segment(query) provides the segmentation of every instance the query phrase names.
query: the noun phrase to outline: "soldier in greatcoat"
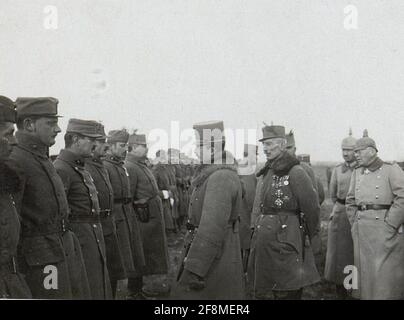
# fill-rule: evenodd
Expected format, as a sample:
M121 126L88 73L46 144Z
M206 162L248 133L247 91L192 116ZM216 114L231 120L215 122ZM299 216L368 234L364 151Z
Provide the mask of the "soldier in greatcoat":
M120 283L120 290L122 286L123 280L127 278L124 266L122 254L120 248L116 229L115 216L113 211L114 201L114 196L109 174L103 162L106 152L109 147L106 142L107 137L103 125L99 123L98 130L100 137L95 140L96 145L92 153L92 156L85 159L85 167L91 175L95 186L97 190L98 199L100 208L100 219L104 237L106 253L106 258L113 296L115 297L118 284L118 280Z
M55 138L61 131L58 125L58 100L50 97L41 97L37 98L25 97L16 99L17 121L17 129L16 136L18 144L13 150L10 158L17 167L22 181L22 188L15 197L15 201L21 221L21 234L18 252L19 264L34 298L39 299L90 299L89 285L80 244L77 237L70 229L68 221L69 207L63 183L48 156L49 147L55 144ZM57 276L57 282L48 281L49 287L44 285L45 277Z
M335 283L337 296L341 299L347 299L348 293L343 284L347 274L343 272L346 267L354 264L353 248L353 244L351 232L351 227L346 213L345 202L349 187L352 174L356 166L356 161L354 151L356 140L350 131L349 136L342 141L341 147L343 157L345 161L336 166L333 170L329 187L330 198L334 205L330 217L330 221L328 227L328 233L327 250L324 277L327 280Z
M357 140L355 147L355 154L359 167L354 170L351 178L349 190L346 199L346 211L352 227L351 231L354 245L354 262L355 270L351 270L353 295L362 299L404 299L404 235L403 231L404 215L404 173L398 165L381 160L378 156L378 149L374 140L370 138L365 130L364 137Z
M320 209L316 191L313 187L312 181L297 159L286 152L286 138L284 126L271 126L263 127L263 146L267 159L266 165L258 172L257 176L262 176L262 185L258 187L255 202L259 203L260 209L259 215L253 218L254 224L254 231L251 244L251 252L248 271L248 280L253 293L257 297L268 297L272 293L276 299L300 299L303 287L313 284L320 280L310 245L310 241L315 234L317 229Z
M129 136L128 147L128 152L124 163L129 175L130 187L134 211L139 222L145 260L145 266L141 275L139 275L139 283L144 276L163 274L167 274L169 262L168 259L168 252L162 204L161 199L163 195L158 188L156 180L151 171L146 165L145 161L148 150L145 134L137 134L135 133Z
M65 136L65 149L62 149L54 163L56 169L63 182L70 210L69 219L69 223L70 227L77 236L81 246L87 273L88 282L90 287L91 299L112 299L112 292L106 260L106 250L102 226L100 220L100 209L98 199L97 191L92 178L90 174L85 167L85 158L90 158L95 146L95 139L101 137L98 130L99 122L77 119L70 119L68 125Z
M21 190L21 181L15 169L13 169L8 160L13 146L17 144L14 134L16 118L15 106L12 100L4 96L0 96L0 299L10 298L13 299L26 299L31 298L31 293L25 281L23 276L19 271L17 263L17 247L20 236L21 224L15 206L13 195Z
M137 224L133 223L134 217L133 210L131 204L131 199L129 183L129 177L126 169L123 165L127 150L127 145L129 134L126 130L113 130L108 133L107 141L109 148L105 157L103 163L108 173L113 190L114 196L113 214L115 219L116 231L120 250L122 255L124 268L127 278L136 277L138 269L142 268L144 259L142 254L139 233L133 230Z
M243 272L239 234L238 235L239 216L242 209L242 190L234 158L230 153L224 150L225 144L223 122L212 121L194 125L197 144L196 152L202 163L192 182L192 193L190 201L188 221L187 225L188 231L186 237L180 265L172 297L176 299L243 299L244 293Z

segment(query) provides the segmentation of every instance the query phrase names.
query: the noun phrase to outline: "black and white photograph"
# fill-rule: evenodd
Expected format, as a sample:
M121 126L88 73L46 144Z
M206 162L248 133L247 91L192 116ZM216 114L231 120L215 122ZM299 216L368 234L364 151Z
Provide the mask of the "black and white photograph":
M9 300L120 300L127 304L148 306L149 316L187 318L194 315L207 318L224 314L251 318L255 307L283 300L404 300L404 0L0 0L0 300L0 307Z

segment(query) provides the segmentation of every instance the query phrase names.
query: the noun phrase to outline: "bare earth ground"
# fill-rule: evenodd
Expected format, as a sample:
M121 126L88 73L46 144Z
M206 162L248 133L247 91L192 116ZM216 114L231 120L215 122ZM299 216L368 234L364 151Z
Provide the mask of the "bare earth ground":
M168 245L170 261L170 268L168 276L153 276L145 278L145 284L144 288L146 292L152 291L161 293L153 299L169 299L169 293L170 285L175 279L176 271L179 264L179 257L182 249L185 230L183 230L176 234L168 234ZM321 210L321 225L322 247L321 253L318 257L318 268L321 276L323 276L327 242L327 233L328 221L332 208L332 204L328 196L328 184L326 176L326 166L313 166L316 175L320 177L326 193L326 199L322 205ZM338 299L335 293L333 285L323 280L320 282L304 289L303 299L308 300L327 300Z

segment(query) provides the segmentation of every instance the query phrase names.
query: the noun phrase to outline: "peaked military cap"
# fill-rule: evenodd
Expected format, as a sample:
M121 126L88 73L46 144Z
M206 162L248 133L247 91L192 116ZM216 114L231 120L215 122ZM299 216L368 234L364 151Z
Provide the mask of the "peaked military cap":
M74 119L74 118L69 120L68 126L66 132L69 133L76 133L81 135L84 136L92 138L101 138L103 134L100 134L100 126L102 126L100 123L92 120L88 120Z
M15 123L16 121L16 113L15 106L12 100L4 96L0 96L0 123L6 122L10 122Z
M369 147L371 147L378 151L376 144L374 140L368 136L368 132L367 129L365 129L363 135L363 137L357 140L355 146L355 151L363 150Z
M138 134L134 133L130 135L128 140L128 144L134 144L143 145L147 145L146 136L145 134Z
M59 102L58 99L51 97L36 97L38 98L30 97L18 97L15 102L17 113L17 118L28 116L51 117L59 117L57 107Z
M109 143L128 143L129 135L129 133L125 130L111 130L113 131L109 131L107 139L108 144Z
M343 149L354 150L356 145L357 139L355 139L352 135L352 129L350 128L349 132L349 136L343 139L341 144L341 148Z
M224 130L224 125L223 121L208 121L206 122L194 123L193 128L195 131L196 139L196 143L200 145L208 144L225 141Z
M276 125L265 125L262 129L263 134L263 138L258 141L262 141L261 142L269 139L278 138L282 138L286 139L285 131L285 127L284 126Z

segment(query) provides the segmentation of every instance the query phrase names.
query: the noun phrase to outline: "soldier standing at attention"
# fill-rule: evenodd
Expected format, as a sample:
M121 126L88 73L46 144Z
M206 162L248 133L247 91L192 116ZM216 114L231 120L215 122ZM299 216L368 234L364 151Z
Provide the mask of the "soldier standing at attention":
M353 295L362 299L404 299L404 238L402 225L404 221L404 173L398 165L382 161L378 156L378 151L375 141L369 137L366 129L363 138L358 139L355 146L355 154L359 167L354 170L351 178L349 190L346 199L346 207L348 218L352 226L351 230L354 246L354 260L358 273L358 290L353 289Z
M345 203L350 183L352 173L356 166L356 161L354 151L356 140L350 131L349 137L343 140L341 145L344 162L336 166L332 172L329 190L331 199L334 204L328 228L328 238L326 260L324 278L329 281L335 283L337 296L341 299L345 299L349 296L343 285L344 280L347 275L343 272L345 267L354 264L353 248L353 244L351 232L351 227L346 212Z
M91 157L85 159L85 166L92 178L97 191L100 208L100 219L104 237L106 252L106 258L113 296L115 297L118 281L127 278L124 267L122 254L119 245L116 228L115 219L113 212L114 199L113 195L113 191L108 172L103 163L103 160L109 147L106 142L106 136L104 126L99 123L97 128L100 135L100 137L95 140L96 146Z
M100 209L98 199L97 191L90 173L85 168L85 158L90 158L95 146L95 139L101 137L98 129L99 125L97 122L77 119L70 119L68 125L64 138L65 142L65 149L62 149L54 163L55 167L63 182L70 209L69 220L70 226L78 238L81 245L89 283L91 296L92 299L112 299L112 293L111 286L106 261L106 253L102 227L100 221Z
M68 218L69 208L63 184L48 156L49 147L55 144L55 138L61 131L58 125L58 100L54 98L17 98L16 102L17 118L17 131L16 136L18 144L13 150L10 158L19 169L19 174L22 179L22 188L15 197L16 206L21 220L21 234L18 253L21 270L35 299L85 299L90 297L87 277L80 245L76 236L68 227ZM44 287L44 281L49 272L44 272L48 265L54 266L57 271L57 286Z
M248 278L250 285L256 297L266 297L273 292L275 299L301 299L303 287L319 282L320 278L316 268L313 254L306 236L311 240L317 230L320 209L317 194L313 187L312 181L297 159L286 152L286 141L285 128L281 126L264 126L263 131L263 146L267 159L266 165L258 172L257 176L263 176L263 185L259 188L260 192L256 194L256 202L260 203L261 213L255 220L254 231L251 244L251 253L248 270Z
M232 155L224 150L225 142L223 122L212 122L194 124L197 144L196 152L201 164L192 182L192 188L193 192L190 199L189 213L187 226L188 230L185 240L185 245L175 287L172 295L174 299L242 299L244 295L243 272L239 234L238 233L239 216L242 209L242 191L235 160Z
M23 277L19 272L17 264L17 247L20 236L20 221L15 206L13 195L21 190L21 182L16 171L10 167L8 160L13 146L17 144L14 134L14 125L16 121L16 113L13 101L6 97L0 95L0 253L0 299L10 298L13 299L27 299L31 298L31 293Z
M107 142L110 148L105 159L104 164L108 171L114 192L114 213L116 220L117 233L128 279L128 299L142 300L146 299L142 292L142 281L139 281L139 275L142 274L145 263L142 240L140 233L139 223L133 211L132 198L130 187L129 174L124 166L124 162L128 149L128 145L129 133L125 130L111 130L108 135Z
M128 152L126 156L125 165L129 175L130 189L133 202L134 211L138 219L143 246L143 250L146 264L139 276L139 283L143 283L143 276L163 274L167 274L169 264L167 243L164 220L162 202L160 196L163 196L151 171L146 165L145 161L148 150L145 134L139 135L135 133L129 136L128 147ZM149 292L153 295L157 292Z

